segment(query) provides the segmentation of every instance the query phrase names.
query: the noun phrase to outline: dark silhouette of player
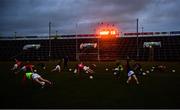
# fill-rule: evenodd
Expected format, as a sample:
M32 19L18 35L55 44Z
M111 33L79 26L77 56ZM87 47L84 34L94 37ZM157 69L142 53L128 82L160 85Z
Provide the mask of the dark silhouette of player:
M66 70L68 69L68 64L69 58L70 57L66 56L63 58L63 62L64 64L63 69Z
M128 57L127 55L126 62L126 72L128 73L131 68L129 63L130 61L129 55Z

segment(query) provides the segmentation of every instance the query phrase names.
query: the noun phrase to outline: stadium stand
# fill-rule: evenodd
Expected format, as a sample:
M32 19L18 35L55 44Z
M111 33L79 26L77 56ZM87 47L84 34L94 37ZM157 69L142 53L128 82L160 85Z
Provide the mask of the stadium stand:
M148 37L140 37L138 38L139 46L139 56L137 59L137 48L136 37L123 37L111 39L107 40L99 39L99 56L101 61L110 60L125 59L127 55L131 57L130 58L134 59L143 60L149 60L150 50L150 48L144 48L143 45L144 42L158 42L160 41L162 45L161 47L154 47L153 52L153 59L157 61L179 61L180 59L180 36L152 36ZM38 39L36 38L28 40L28 38L24 39L0 39L0 60L2 61L6 61L14 59L12 58L17 58L23 60L44 60L55 59L59 59L66 55L70 57L68 58L72 61L76 60L76 40L75 38L63 37L65 38L57 39L51 39L51 55L49 58L49 42L48 38L46 39ZM98 43L98 38L83 38L83 37L77 39L78 46L78 50L77 54L79 55L79 59L82 60L98 60L98 48L80 49L80 47L79 47L81 43ZM22 49L25 44L39 44L41 45L40 49L35 50L37 49L24 50Z

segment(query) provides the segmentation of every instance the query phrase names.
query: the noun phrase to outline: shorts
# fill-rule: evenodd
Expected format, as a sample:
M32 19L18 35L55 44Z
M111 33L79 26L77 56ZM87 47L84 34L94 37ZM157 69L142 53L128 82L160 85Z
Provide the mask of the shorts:
M133 74L134 76L134 71L130 70L128 73L128 77L132 76Z
M35 73L32 74L32 79L35 80L36 78L40 78L41 76L39 74Z
M31 79L32 77L32 72L26 72L25 76L26 76L27 79Z

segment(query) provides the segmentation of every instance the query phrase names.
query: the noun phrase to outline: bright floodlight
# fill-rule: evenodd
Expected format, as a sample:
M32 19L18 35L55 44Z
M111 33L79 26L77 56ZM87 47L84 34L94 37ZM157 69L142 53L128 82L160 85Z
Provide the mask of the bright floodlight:
M116 35L116 31L114 30L110 31L100 31L100 35Z
M113 25L112 26L108 24L108 27L105 23L105 25L100 25L102 26L97 27L96 32L96 34L104 38L104 37L107 38L108 37L109 38L114 37L118 37L119 33L118 35L118 28Z
M102 31L101 30L100 35L109 35L109 31Z

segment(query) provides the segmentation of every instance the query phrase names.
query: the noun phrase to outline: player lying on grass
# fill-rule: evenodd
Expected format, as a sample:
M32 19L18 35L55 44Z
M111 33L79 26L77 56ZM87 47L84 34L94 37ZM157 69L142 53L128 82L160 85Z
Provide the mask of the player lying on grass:
M55 67L55 68L50 71L52 72L56 71L61 72L61 65L62 61L59 61Z
M116 79L119 79L120 77L120 75L124 69L123 70L123 65L122 65L118 62L117 61L116 66L113 70L113 74L114 74Z
M81 72L83 72L87 73L90 78L94 77L93 76L94 71L88 66L84 65L83 62L80 62L80 65L79 63L74 71L75 74L76 72L79 76ZM93 64L92 66L94 66Z
M41 85L42 85L43 88L46 83L51 85L51 82L48 80L41 77L37 72L38 71L33 69L34 67L35 66L30 63L29 62L28 60L26 64L27 65L25 65L19 69L20 70L16 72L16 74L22 71L22 72L26 74L23 75L23 80L22 78L23 84L24 84L26 80L27 79L31 80ZM16 60L17 64L19 64L19 62L20 61Z
M31 80L34 82L38 83L39 84L43 87L44 87L46 83L47 84L51 85L52 84L49 80L45 79L37 73L37 70L32 71L34 72L26 72L24 76L23 81L26 81L26 79Z

